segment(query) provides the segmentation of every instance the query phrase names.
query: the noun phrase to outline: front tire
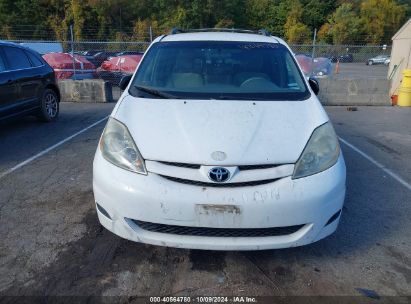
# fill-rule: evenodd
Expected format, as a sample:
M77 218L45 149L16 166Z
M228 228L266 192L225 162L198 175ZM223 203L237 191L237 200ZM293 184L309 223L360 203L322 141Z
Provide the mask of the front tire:
M59 112L59 100L58 96L54 90L50 89L46 89L44 92L42 97L40 109L38 115L39 119L45 122L50 122L56 120L58 116Z

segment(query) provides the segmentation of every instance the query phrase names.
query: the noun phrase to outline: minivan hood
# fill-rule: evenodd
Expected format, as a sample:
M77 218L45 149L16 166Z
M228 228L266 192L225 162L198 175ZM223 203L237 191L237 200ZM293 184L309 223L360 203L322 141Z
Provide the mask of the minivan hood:
M127 94L113 112L113 116L126 125L144 159L149 160L186 163L206 165L227 165L277 164L296 163L314 129L318 126L328 121L328 117L315 96L303 101L243 101L221 100L172 100L137 98ZM227 157L223 160L216 158L216 151L224 152Z

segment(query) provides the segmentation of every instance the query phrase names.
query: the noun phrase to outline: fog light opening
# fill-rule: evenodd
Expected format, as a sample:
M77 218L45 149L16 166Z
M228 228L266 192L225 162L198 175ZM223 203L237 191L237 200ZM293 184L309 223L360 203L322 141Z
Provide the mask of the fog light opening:
M328 221L324 227L327 226L333 222L337 219L338 219L341 213L341 209L333 215Z
M111 220L112 220L110 216L106 210L101 206L97 203L96 204L98 211L99 211L106 217Z

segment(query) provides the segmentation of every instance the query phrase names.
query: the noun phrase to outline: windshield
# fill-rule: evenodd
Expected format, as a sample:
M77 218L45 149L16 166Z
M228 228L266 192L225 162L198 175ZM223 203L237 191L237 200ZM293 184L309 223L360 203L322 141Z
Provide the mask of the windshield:
M286 47L277 43L199 41L198 41L164 42L155 43L149 50L137 71L129 91L131 95L146 98L164 98L164 96L171 96L175 98L194 99L291 100L302 100L310 96L302 76L293 57Z

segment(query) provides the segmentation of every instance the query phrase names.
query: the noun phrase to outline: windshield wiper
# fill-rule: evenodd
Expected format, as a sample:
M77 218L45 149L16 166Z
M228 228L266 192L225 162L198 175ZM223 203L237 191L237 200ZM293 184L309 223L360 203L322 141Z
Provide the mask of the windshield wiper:
M225 95L221 95L212 99L221 100L248 100L253 101L262 100L264 99L260 99L251 97L249 97L233 96Z
M134 87L141 91L149 94L155 96L167 99L180 99L180 97L175 96L171 94L166 93L161 91L156 90L149 87L141 86L136 86Z

